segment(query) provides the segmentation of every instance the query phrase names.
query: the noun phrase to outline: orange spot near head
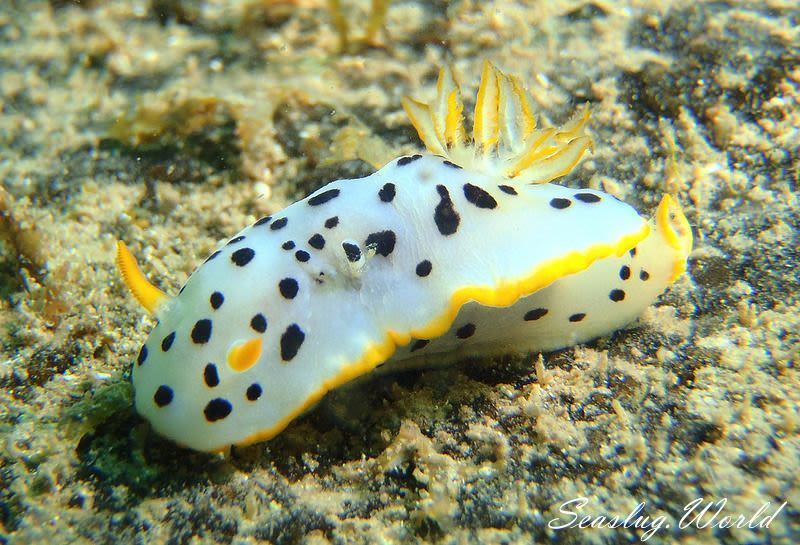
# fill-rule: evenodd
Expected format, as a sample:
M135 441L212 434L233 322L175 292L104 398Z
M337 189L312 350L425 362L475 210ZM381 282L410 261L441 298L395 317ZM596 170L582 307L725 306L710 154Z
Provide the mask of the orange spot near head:
M255 338L248 341L235 345L229 350L227 358L228 364L232 369L238 372L244 372L253 366L258 360L262 352L263 344L261 338Z

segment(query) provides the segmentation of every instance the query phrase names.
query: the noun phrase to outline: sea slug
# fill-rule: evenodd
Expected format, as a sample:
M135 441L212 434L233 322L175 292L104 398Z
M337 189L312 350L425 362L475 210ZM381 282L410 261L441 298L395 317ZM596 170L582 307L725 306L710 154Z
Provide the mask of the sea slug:
M403 105L430 153L399 157L366 178L333 181L302 200L245 228L207 258L175 297L169 297L146 280L123 242L118 245L118 265L129 288L142 305L159 319L132 366L136 408L158 432L184 446L203 451L220 451L273 437L329 391L377 368L479 356L554 350L607 334L635 319L685 268L693 238L678 204L665 194L652 220L645 220L630 206L599 190L566 188L549 182L571 171L592 144L584 129L589 110L584 109L562 128L537 128L528 96L517 78L506 75L486 62L476 100L472 139L467 139L462 118L463 102L450 68L441 69L436 100L428 105L405 98Z

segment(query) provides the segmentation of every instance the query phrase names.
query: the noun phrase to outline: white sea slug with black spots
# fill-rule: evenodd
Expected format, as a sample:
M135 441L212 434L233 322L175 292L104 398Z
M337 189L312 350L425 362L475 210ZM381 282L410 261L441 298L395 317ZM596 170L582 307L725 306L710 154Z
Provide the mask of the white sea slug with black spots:
M684 270L693 239L687 222L675 201L665 194L652 220L645 220L630 206L601 191L563 187L548 182L571 171L592 144L584 129L589 113L585 109L563 128L537 128L529 99L519 82L486 62L478 92L471 143L467 140L462 120L463 102L450 69L441 69L436 100L429 105L406 99L403 104L429 153L397 158L366 178L334 181L272 216L262 218L233 237L194 272L178 295L170 298L146 280L125 245L119 242L118 263L127 285L142 305L159 319L132 368L136 408L158 432L180 444L200 451L220 451L273 437L331 390L384 364L388 367L479 356L555 350L610 333L636 318Z

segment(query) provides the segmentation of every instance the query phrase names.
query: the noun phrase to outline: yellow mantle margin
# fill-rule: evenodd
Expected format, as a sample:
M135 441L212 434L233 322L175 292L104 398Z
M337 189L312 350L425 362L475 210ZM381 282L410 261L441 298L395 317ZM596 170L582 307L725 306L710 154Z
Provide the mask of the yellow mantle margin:
M296 409L272 426L252 434L235 445L241 447L272 438L281 432L296 418L320 400L327 392L369 372L393 355L397 347L407 345L412 338L429 339L439 337L449 329L464 304L472 302L487 306L502 307L513 305L516 301L549 285L562 277L583 271L597 261L614 255L620 256L650 235L650 225L646 223L638 233L623 237L615 244L598 244L582 252L574 251L538 266L530 274L519 281L503 281L494 286L468 286L458 289L453 295L446 311L421 328L402 333L388 330L383 341L369 345L359 359L343 368L339 374L327 380ZM217 453L228 451L227 445L210 450Z

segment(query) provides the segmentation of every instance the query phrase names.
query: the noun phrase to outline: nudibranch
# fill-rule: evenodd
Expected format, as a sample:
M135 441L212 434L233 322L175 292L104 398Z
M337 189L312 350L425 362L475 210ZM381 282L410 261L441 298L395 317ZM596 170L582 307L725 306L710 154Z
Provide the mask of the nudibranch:
M562 128L537 128L529 97L517 78L505 75L487 61L478 89L471 142L465 134L461 93L450 69L440 70L436 99L430 105L404 98L403 105L430 154L399 157L365 178L334 181L272 216L263 217L228 240L193 273L177 296L170 297L148 282L123 242L118 243L118 266L134 297L158 319L132 369L136 408L159 433L184 446L203 451L220 451L273 437L330 391L385 364L387 368L469 357L554 350L608 334L636 318L685 268L693 237L678 204L665 194L652 220L645 220L630 206L599 190L566 188L549 182L570 172L592 145L584 130L589 111L584 109Z

